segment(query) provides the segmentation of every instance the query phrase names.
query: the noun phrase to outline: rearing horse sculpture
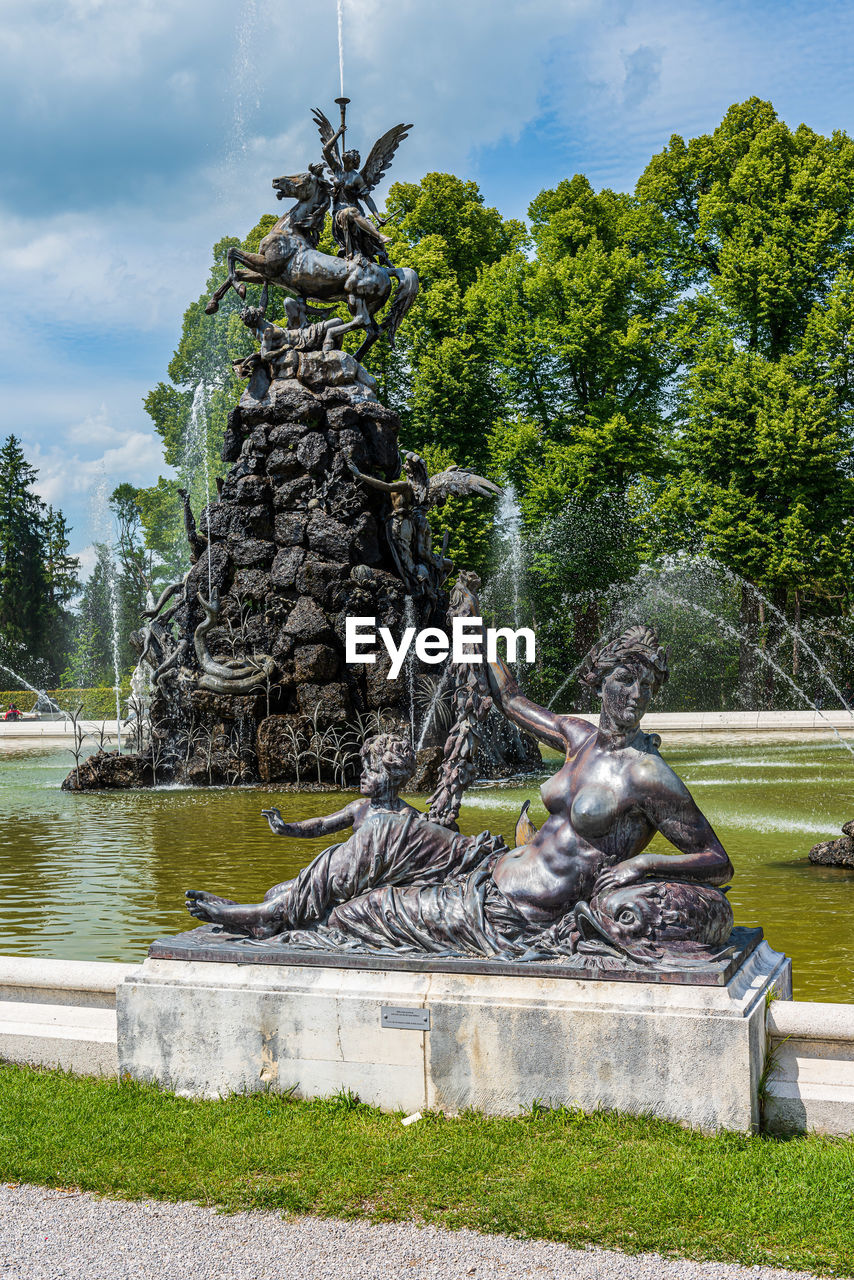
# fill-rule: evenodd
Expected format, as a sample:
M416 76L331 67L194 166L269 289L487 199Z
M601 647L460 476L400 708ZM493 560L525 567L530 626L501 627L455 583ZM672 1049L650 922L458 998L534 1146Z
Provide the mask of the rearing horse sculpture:
M328 329L326 350L336 347L344 333L363 327L367 336L355 356L360 361L383 331L392 343L401 321L417 296L419 281L415 270L380 265L360 253L350 257L334 257L316 250L317 230L330 201L330 186L322 175L322 165L313 165L307 172L272 180L279 198L294 198L299 202L285 213L260 243L257 254L233 247L227 253L228 277L212 296L205 309L208 314L214 314L227 291L233 287L243 299L246 294L246 284L271 284L281 287L298 305L288 308L289 319L299 325L306 323L308 299L329 303L345 300L352 318ZM390 312L381 325L374 318L390 297L392 276L399 282Z

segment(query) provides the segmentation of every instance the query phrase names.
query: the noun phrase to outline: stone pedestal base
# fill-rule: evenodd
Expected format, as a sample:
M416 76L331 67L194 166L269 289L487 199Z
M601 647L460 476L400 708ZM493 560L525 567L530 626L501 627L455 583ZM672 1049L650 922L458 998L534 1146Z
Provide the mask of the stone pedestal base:
M296 1094L312 1098L351 1088L363 1101L391 1110L460 1110L469 1106L491 1115L512 1115L530 1107L534 1101L653 1114L704 1129L750 1130L759 1123L757 1088L765 1056L765 996L773 987L782 999L791 999L791 962L762 941L724 986L665 985L532 976L250 964L149 959L119 985L117 993L119 1064L121 1073L187 1094L204 1096L296 1086Z

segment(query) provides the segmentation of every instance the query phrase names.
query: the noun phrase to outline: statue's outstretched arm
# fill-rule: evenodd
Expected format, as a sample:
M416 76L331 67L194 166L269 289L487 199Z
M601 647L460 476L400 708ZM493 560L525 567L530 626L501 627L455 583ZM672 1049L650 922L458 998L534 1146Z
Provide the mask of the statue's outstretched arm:
M337 144L343 132L343 127L339 127L332 137L322 147L323 154L326 161L333 173L339 170L341 166L341 162L337 150Z
M369 474L362 472L350 458L346 459L348 467L353 475L367 484L383 492L390 493L402 493L411 490L412 486L408 480L397 481L390 483L381 480Z
M361 805L361 801L353 801L343 809L331 814L289 822L285 821L277 807L261 811L268 821L272 832L277 835L298 838L307 838L332 834L350 828Z
M485 668L490 687L490 691L496 704L505 715L537 739L558 750L574 749L591 734L591 725L579 718L558 714L535 703L521 694L518 684L500 656L495 662L487 663Z

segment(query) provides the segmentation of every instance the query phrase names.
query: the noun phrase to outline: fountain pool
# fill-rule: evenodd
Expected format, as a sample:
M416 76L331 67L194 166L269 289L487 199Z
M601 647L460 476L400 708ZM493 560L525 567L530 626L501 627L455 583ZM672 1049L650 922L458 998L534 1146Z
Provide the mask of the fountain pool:
M185 887L202 887L247 901L258 900L270 885L296 872L328 842L322 839L299 841L273 837L258 810L277 803L287 818L329 811L342 805L341 793L277 794L275 788L169 789L138 792L63 793L59 788L71 759L65 750L39 748L6 749L0 757L0 954L129 961L143 957L152 938L181 931L192 924L182 905ZM854 872L810 866L806 854L817 840L837 835L842 822L854 816L854 776L849 755L832 742L725 743L708 739L696 744L663 745L663 753L688 785L717 830L737 869L731 895L738 924L762 924L772 946L792 956L798 999L854 1002L854 936L848 914L854 906ZM537 795L538 780L532 778L523 785L477 787L467 795L460 824L467 833L487 828L510 837L523 799ZM535 823L542 821L545 813L537 797L530 810Z

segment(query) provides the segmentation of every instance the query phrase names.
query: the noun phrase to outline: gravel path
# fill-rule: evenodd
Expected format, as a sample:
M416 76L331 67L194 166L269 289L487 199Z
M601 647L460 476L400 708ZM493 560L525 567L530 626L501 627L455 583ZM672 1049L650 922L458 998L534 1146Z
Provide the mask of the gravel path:
M576 1250L562 1245L399 1224L383 1224L302 1217L285 1220L271 1211L225 1215L189 1204L101 1200L82 1193L67 1193L34 1186L0 1186L0 1279L7 1280L259 1280L469 1280L655 1280L795 1280L808 1280L807 1274L767 1268L667 1260L652 1254L633 1256L598 1249Z

